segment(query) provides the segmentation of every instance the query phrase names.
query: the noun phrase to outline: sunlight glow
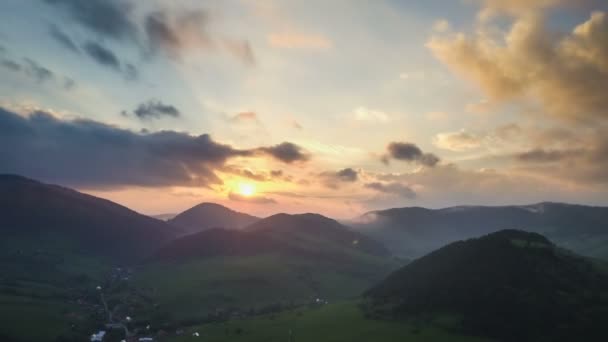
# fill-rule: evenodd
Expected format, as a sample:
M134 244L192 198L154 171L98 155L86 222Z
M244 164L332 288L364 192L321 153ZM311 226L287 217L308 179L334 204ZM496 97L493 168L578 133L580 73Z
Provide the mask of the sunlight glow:
M248 197L252 196L254 195L256 190L255 185L254 185L250 183L239 183L238 186L238 192L242 195Z

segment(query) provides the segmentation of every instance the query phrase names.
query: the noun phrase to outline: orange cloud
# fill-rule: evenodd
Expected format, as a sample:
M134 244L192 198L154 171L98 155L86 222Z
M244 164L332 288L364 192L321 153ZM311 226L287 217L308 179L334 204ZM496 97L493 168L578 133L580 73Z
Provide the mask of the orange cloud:
M497 103L518 100L534 105L539 104L550 114L586 121L605 118L608 114L608 97L604 95L608 86L608 16L603 12L596 12L585 22L578 26L569 34L560 36L557 32L552 32L546 27L541 12L528 12L517 17L506 34L497 36L493 27L488 24L482 24L475 35L460 33L436 34L427 42L427 46L437 58L457 73L477 84L492 103Z
M279 33L270 33L267 38L269 44L274 47L294 49L327 49L333 47L333 42L325 36L314 34L291 32L283 32Z

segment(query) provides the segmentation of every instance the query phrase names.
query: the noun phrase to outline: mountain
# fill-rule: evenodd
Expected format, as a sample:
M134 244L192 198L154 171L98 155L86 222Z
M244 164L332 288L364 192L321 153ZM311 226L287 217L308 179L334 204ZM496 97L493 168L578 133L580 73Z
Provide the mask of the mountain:
M238 231L221 228L212 228L204 231L179 238L160 249L154 257L158 260L163 259L170 260L216 256L253 255L265 253L276 253L298 255L332 257L343 257L347 258L349 253L362 253L380 257L387 257L391 254L383 245L359 233L353 231L334 220L317 214L300 214L296 215L282 214L277 214L261 220Z
M6 238L30 239L30 242L44 239L57 240L64 239L63 243L72 243L73 247L86 254L96 255L124 262L147 255L175 236L175 229L163 222L135 212L115 203L59 186L46 184L15 175L0 175L0 230L6 243Z
M410 258L419 257L450 242L479 236L503 229L518 229L543 234L559 245L584 255L608 260L608 208L545 202L533 205L488 207L484 206L463 206L440 209L430 209L415 207L391 209L371 212L364 215L351 224L357 230L385 243L395 254Z
M432 320L439 317L451 317L454 329L469 333L496 338L502 341L572 341L577 340L598 341L605 337L604 328L608 322L608 274L589 260L558 248L542 235L514 230L503 230L480 238L452 243L408 264L394 273L366 293L368 314L379 318Z
M163 221L167 221L175 217L177 215L173 213L164 213L166 214L149 215L150 217Z
M260 219L254 216L238 212L218 204L212 203L201 203L183 212L168 220L169 223L184 230L186 233L193 233L211 228L240 229L255 222Z
M331 219L314 214L290 215L278 214L261 220L240 230L214 228L178 238L160 249L156 255L140 268L134 281L137 287L151 289L145 295L151 298L176 321L201 320L220 309L255 310L265 307L308 303L316 298L331 300L355 297L402 264L390 256L388 250L381 244Z
M0 341L70 341L85 340L102 320L98 314L99 294L94 289L101 284L104 289L117 279L115 271L117 265L134 265L175 237L175 228L161 221L137 213L118 204L55 185L51 185L14 175L0 175L0 280Z

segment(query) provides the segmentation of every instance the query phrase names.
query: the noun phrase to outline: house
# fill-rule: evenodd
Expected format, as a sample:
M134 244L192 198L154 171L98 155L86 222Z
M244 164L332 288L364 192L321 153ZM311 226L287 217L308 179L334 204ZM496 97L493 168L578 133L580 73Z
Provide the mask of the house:
M151 337L141 337L137 340L140 342L152 342L155 340Z
M102 330L95 334L92 334L91 337L90 341L93 342L102 342L106 333L106 332Z

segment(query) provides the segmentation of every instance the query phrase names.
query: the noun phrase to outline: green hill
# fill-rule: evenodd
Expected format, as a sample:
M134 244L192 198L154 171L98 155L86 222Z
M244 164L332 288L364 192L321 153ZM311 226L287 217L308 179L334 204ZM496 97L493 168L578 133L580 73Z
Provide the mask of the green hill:
M225 322L208 324L190 327L180 336L172 336L166 339L172 342L200 341L217 342L282 342L286 341L345 342L396 342L401 341L424 342L489 342L493 340L486 338L468 336L449 331L440 322L422 327L416 324L404 324L400 322L376 320L366 318L355 302L343 302L333 304L318 306L305 309L301 308L280 313L265 315L244 319L236 319ZM195 333L199 333L198 338L191 335Z
M157 254L137 271L136 285L147 290L146 294L159 304L159 310L167 321L187 322L205 319L218 310L241 312L256 312L271 307L275 308L307 303L317 299L330 300L355 297L399 266L399 262L391 258L382 245L360 234L351 231L335 221L318 215L293 215L279 214L260 221L239 231L220 229L212 229L177 239L160 250Z
M453 243L412 262L394 273L365 294L369 301L368 313L374 317L392 319L407 319L445 315L454 317L454 328L465 333L492 337L507 341L572 341L576 340L599 341L601 336L605 336L604 328L608 322L608 276L589 260L561 250L541 235L513 230L505 230L479 238Z
M106 283L106 276L114 266L136 263L174 237L174 228L165 223L140 214L114 203L69 189L42 183L18 176L0 174L0 271L0 340L17 341L44 341L53 340L58 336L79 338L90 335L97 317L92 316L98 309L92 306L99 304L99 296L93 291L97 285Z

